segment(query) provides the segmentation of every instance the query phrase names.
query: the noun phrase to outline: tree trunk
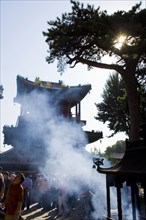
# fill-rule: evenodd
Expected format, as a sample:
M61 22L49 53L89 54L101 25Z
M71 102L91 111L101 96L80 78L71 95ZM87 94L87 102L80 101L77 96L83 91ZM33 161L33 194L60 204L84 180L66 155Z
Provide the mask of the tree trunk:
M138 94L137 89L137 84L135 76L135 73L133 73L129 72L125 74L123 78L124 78L127 93L128 103L129 110L130 116L130 132L129 139L130 141L134 141L139 140L140 121L140 107Z

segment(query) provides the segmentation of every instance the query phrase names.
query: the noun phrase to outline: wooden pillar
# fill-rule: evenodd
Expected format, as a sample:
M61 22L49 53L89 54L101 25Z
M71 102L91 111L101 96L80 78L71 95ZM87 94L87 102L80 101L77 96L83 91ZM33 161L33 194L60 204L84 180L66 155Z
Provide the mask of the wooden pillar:
M135 188L134 190L135 187L133 183L131 186L131 194L132 206L132 210L133 220L136 220L136 211L135 198Z
M118 183L117 190L117 198L118 212L118 219L121 220L122 220L122 209L121 196L121 190L119 185Z
M110 188L111 186L115 186L115 175L110 174L106 174L106 191L107 195L106 193L107 199L107 218L106 219L108 220L112 220L111 211L111 207L110 192Z
M109 185L107 174L106 177L106 186L107 200L107 219L110 219L111 217L111 211L110 198L110 183Z
M80 122L81 112L81 103L79 101L78 106L78 118Z
M75 111L76 117L76 121L79 122L81 117L81 103L79 103L81 102L77 103L75 108L76 112Z

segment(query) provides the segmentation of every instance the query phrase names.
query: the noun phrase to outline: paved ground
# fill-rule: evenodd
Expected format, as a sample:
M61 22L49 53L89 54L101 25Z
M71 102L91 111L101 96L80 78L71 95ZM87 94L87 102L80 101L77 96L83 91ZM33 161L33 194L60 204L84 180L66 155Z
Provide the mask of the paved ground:
M57 214L56 209L52 209L52 210L46 212L41 209L43 208L39 208L38 210L37 204L33 204L29 210L24 210L22 216L25 220L53 220L57 219L55 220L64 220L62 219L69 220L85 220L85 219L82 214L83 214L81 209L77 209L71 210L70 215L71 216L64 218L66 217L57 217Z
M49 211L43 211L43 209L42 208L38 208L38 204L36 203L32 205L31 205L29 210L25 210L22 212L22 216L24 220L94 220L91 218L87 217L90 212L87 212L87 206L84 206L83 203L79 202L77 202L74 208L70 210L70 215L67 217L62 216L62 217L57 216L57 209L52 209ZM103 217L99 219L97 220L105 220L105 218ZM0 216L0 220L4 220L4 218ZM86 216L85 214L86 212Z

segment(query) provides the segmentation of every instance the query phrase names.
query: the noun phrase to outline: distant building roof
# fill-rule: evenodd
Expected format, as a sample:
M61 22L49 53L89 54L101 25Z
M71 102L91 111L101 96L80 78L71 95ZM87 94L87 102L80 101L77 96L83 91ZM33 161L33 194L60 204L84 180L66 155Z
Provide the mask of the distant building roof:
M69 102L71 107L75 106L78 103L84 98L91 89L91 85L89 84L85 85L71 86L65 86L61 81L58 83L44 81L40 81L39 79L34 82L31 81L26 78L21 77L23 76L18 75L17 78L17 94L14 100L14 101L20 103L21 105L23 101L23 97L33 91L41 92L42 93L44 92L49 95L53 96L57 97L57 101L60 102Z

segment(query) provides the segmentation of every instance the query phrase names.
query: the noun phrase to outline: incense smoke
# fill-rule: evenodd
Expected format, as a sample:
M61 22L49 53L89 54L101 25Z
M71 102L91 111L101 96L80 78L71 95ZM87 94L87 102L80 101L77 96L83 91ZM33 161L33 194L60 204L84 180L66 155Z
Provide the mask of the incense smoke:
M104 214L105 214L105 188L106 190L105 181L105 176L98 173L91 167L93 166L92 157L85 149L86 144L88 143L84 132L82 129L81 124L67 118L60 114L56 100L56 96L50 95L43 93L37 93L36 91L25 97L25 102L23 112L24 112L23 116L27 122L28 126L27 125L26 133L31 136L31 139L37 139L38 148L35 148L31 157L38 162L43 160L42 166L39 167L40 172L45 174L49 178L53 176L59 177L62 181L69 194L74 193L79 194L83 192L83 189L89 190L92 194L92 204L94 208L93 219L96 219Z

